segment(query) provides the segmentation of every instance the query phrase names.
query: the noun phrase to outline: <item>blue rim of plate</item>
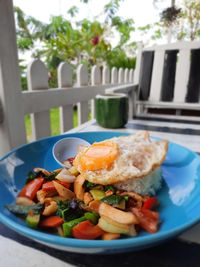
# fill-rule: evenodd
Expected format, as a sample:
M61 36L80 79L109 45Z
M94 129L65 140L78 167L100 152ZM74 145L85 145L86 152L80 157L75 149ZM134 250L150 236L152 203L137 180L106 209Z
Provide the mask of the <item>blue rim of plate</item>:
M196 224L200 221L200 217L195 219L189 221L191 222L183 223L180 227L176 227L172 229L143 236L130 237L114 240L105 241L103 240L83 240L79 239L62 237L51 234L46 233L26 227L15 222L6 216L0 213L0 221L5 225L15 231L27 237L34 239L35 241L47 243L63 247L86 248L99 248L106 249L129 248L138 246L138 248L142 246L146 246L160 242L176 236ZM85 133L89 134L90 133L94 134L97 133L111 133L108 131L100 131L96 132L84 132L64 134L51 137L43 138L33 142L15 148L0 158L0 161L4 160L13 153L20 149L30 145L36 143L43 141L43 140L61 138L73 136L77 137ZM121 133L123 132L111 131L118 135L128 135L131 133ZM187 151L188 151L194 155L199 157L198 154L184 147ZM183 147L183 146L177 144L172 142L168 142L171 144L175 144L176 146ZM153 137L150 138L160 139L161 138Z

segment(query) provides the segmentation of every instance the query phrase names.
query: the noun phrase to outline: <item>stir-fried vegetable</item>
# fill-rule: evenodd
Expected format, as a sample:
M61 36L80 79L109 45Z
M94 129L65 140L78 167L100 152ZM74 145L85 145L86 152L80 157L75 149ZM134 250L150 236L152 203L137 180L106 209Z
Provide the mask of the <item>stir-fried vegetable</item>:
M32 211L36 214L39 214L41 211L43 207L43 204L39 203L38 204L27 206L13 204L5 205L6 208L11 212L18 215L28 215L29 212Z
M143 208L147 209L151 209L157 206L158 205L158 201L156 197L149 197L151 198L147 198L144 203L143 206Z
M32 200L36 196L37 192L41 187L44 181L44 178L36 178L25 185L19 194L20 197L26 197Z
M73 227L72 232L73 237L80 239L95 239L103 235L104 231L97 225L92 224L89 220L87 220L80 223Z
M54 228L59 226L63 224L64 220L58 216L51 216L49 217L48 217L44 219L40 222L40 227L50 228Z
M26 222L29 227L33 228L37 228L38 225L40 221L40 214L32 214L32 211L26 218Z
M82 222L86 220L85 216L83 216L81 217L68 222L65 222L63 225L64 236L70 236L72 235L72 231L73 227Z
M45 229L53 229L63 237L72 237L82 239L93 239L100 238L104 240L111 240L119 238L124 235L133 236L137 235L136 229L142 229L150 233L154 233L158 231L159 223L159 213L154 210L158 205L158 201L156 197L142 196L134 192L127 192L118 190L112 185L103 186L86 181L84 177L78 173L77 169L73 165L73 159L70 159L68 168L59 169L51 172L41 168L36 168L28 174L25 186L21 190L18 195L15 204L10 204L5 206L9 211L24 218L28 226L32 228Z

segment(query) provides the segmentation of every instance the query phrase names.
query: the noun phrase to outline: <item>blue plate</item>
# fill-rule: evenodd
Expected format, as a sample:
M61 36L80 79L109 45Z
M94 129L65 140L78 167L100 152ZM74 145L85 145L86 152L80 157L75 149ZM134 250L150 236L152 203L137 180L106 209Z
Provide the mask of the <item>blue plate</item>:
M79 137L84 139L91 143L116 136L124 135L125 134L114 132L87 132L81 133L69 134L43 139L21 147L12 151L0 160L0 194L1 198L0 205L0 219L2 223L21 234L52 247L68 251L84 253L114 253L132 250L138 250L158 244L178 235L182 232L196 223L200 220L200 157L193 152L177 144L170 143L167 157L162 167L164 180L162 188L158 193L158 197L160 201L160 215L162 223L158 232L154 234L150 234L142 232L136 237L129 237L118 240L107 241L99 240L81 240L70 238L65 238L28 228L25 224L23 220L15 216L5 209L4 205L13 202L19 190L23 187L27 173L35 167L42 167L52 171L60 166L54 159L52 153L52 147L58 140L64 137Z

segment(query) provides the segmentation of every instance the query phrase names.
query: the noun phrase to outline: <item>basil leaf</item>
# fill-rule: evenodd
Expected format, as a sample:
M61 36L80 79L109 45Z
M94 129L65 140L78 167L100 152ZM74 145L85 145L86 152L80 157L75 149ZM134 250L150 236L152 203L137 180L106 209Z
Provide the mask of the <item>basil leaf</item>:
M100 201L104 202L111 205L116 205L120 203L124 198L123 196L115 195L109 195L111 196L107 196L101 199Z
M41 203L38 204L27 206L12 204L5 205L5 209L6 208L11 212L18 215L28 215L29 211L33 211L35 215L36 214L40 214L40 213L43 208L43 204L39 204Z

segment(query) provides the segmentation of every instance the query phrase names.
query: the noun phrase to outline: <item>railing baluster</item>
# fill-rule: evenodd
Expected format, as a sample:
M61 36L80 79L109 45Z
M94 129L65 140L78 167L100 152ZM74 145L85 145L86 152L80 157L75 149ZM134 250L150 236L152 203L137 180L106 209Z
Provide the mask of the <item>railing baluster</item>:
M65 62L63 62L59 65L58 70L58 84L59 88L61 88L66 89L73 86L73 73L71 65ZM73 105L64 105L59 108L60 118L60 132L63 133L73 128Z
M109 79L111 78L110 75L110 68L108 66L104 66L103 68L102 75L102 83L103 85L110 84L111 80Z
M119 69L118 78L118 83L120 84L124 83L124 69L122 68Z
M127 67L124 72L124 81L125 83L129 83L129 70Z
M117 84L118 82L118 71L116 67L113 67L111 73L111 84Z
M91 72L91 85L93 86L98 85L100 86L102 82L101 71L99 67L97 66L93 66ZM92 99L91 102L91 114L93 120L95 117L95 106L94 99Z
M129 82L132 83L133 83L134 79L134 69L130 69L129 72Z
M29 91L42 90L48 90L48 72L43 62L37 59L38 60L34 60L29 64L28 69L27 75L28 83L28 89ZM31 117L32 129L33 139L36 140L40 138L49 136L51 134L50 121L50 117L49 110L45 111L39 112L32 114L31 113ZM48 101L48 98L45 100Z
M88 101L82 101L77 104L78 108L78 125L80 125L85 122L88 121L89 112ZM77 71L77 86L87 86L88 84L88 70L86 66L82 64L78 66ZM81 88L80 89L81 91Z

